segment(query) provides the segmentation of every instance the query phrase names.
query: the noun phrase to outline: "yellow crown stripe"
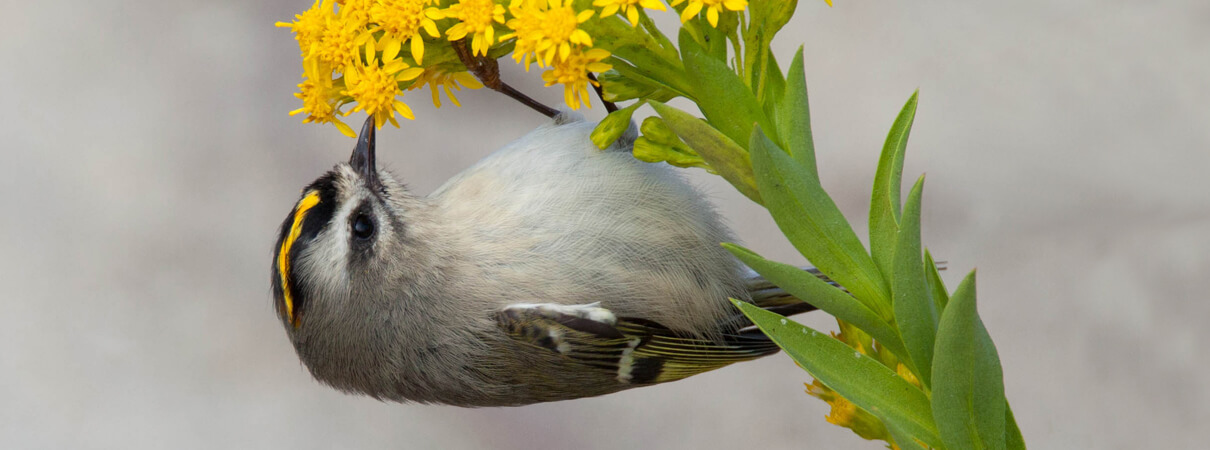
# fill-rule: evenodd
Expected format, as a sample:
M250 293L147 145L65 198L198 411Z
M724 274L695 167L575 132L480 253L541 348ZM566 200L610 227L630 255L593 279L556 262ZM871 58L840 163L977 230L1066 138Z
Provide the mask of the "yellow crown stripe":
M289 254L294 243L299 237L305 216L307 211L319 203L320 195L318 191L312 190L306 194L296 207L293 223L289 233L282 243L277 262L280 276L280 281L287 315L294 327L299 324L294 315L294 308L291 290L288 277L290 266Z

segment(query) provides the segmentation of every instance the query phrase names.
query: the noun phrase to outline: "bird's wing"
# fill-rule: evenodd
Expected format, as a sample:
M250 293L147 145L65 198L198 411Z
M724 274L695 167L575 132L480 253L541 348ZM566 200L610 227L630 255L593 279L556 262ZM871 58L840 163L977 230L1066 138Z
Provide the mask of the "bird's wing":
M513 304L497 312L496 318L501 329L518 341L554 352L583 365L612 374L620 382L634 384L651 384L677 380L738 362L757 358L777 352L778 347L757 330L742 330L723 334L716 339L688 336L673 331L655 322L636 318L617 317L610 311L597 305Z

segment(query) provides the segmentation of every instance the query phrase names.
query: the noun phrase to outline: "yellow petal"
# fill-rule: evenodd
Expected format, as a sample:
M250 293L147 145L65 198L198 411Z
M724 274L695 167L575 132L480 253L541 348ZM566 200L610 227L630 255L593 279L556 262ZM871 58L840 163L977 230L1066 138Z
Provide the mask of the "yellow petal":
M467 72L461 72L454 75L455 80L457 80L470 89L479 89L483 87L483 86L479 80Z
M441 104L439 96L439 92L436 84L431 83L429 84L431 92L432 100L436 108L440 108Z
M717 27L719 16L719 10L717 6L713 6L707 9L707 18L712 27Z
M654 10L665 11L666 9L663 3L658 0L640 0L639 4L645 8ZM680 2L673 2L674 5Z
M579 13L576 17L577 23L582 23L590 19L595 13L594 11L590 10L586 10Z
M341 133L349 137L354 138L357 136L350 126L341 121L337 119L333 118L332 122L338 129Z
M602 9L600 17L605 18L613 15L619 10L619 5L615 4L608 4Z
M612 54L608 50L602 49L596 48L598 49L592 49L584 53L585 56L592 59L597 60L603 59L608 57Z
M571 42L579 44L590 47L592 46L592 42L591 38L589 34L583 30L577 29L571 35L569 39Z
M395 60L398 56L402 43L397 39L390 39L385 41L385 46L383 52L383 61L390 61Z
M412 67L407 69L406 69L399 73L396 78L397 80L406 81L412 80L418 77L424 73L424 69L419 67Z
M446 84L445 89L447 95L450 99L456 106L461 107L461 105L459 101L450 88L448 84L447 86Z
M578 110L580 105L575 96L573 88L571 85L566 85L564 95L565 99L565 103L569 105L570 108L574 110Z
M681 15L681 20L683 24L695 16L701 11L703 4L696 2L691 2L684 10Z
M579 90L581 99L583 103L587 108L591 109L591 100L589 95L587 85L584 88Z
M638 15L639 9L632 5L627 10L627 17L628 21L633 25L631 26L636 26L638 22Z
M426 32L432 37L439 37L440 35L439 31L435 23L431 20L423 20L421 24ZM413 39L418 39L420 36L413 36Z
M415 119L414 115L410 107L401 101L396 100L394 103L394 109L402 116L411 120Z
M413 58L417 64L422 64L422 60L424 52L424 45L423 40L419 35L411 37L411 50Z
M747 0L725 0L723 4L728 9L732 11L741 11L745 9L747 5Z

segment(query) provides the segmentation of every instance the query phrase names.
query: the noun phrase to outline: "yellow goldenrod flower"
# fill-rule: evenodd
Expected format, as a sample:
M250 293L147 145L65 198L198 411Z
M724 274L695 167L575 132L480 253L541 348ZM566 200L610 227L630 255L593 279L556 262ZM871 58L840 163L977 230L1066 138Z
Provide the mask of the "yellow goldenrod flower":
M431 89L433 104L440 109L439 88L443 88L450 100L457 106L461 106L453 91L462 89L459 83L470 89L478 89L484 87L475 77L466 71L448 72L438 69L429 68L424 71L408 90L418 89L427 84Z
M446 18L456 18L459 22L447 30L447 36L449 40L454 41L465 38L469 34L473 34L472 43L472 50L474 55L486 56L488 50L495 41L494 23L504 23L505 8L491 0L458 0L457 4L452 5L441 13Z
M665 11L665 6L658 0L594 0L593 6L602 8L601 13L602 18L611 16L619 11L626 15L628 21L635 27L638 23L640 7L654 10ZM678 2L673 2L674 5Z
M338 72L349 66L358 63L359 46L371 39L371 34L366 32L364 25L359 25L356 20L345 13L344 15L329 15L326 19L325 28L320 41L313 44L305 58L315 58L324 66L333 68Z
M328 16L334 16L332 0L316 0L311 8L295 16L295 21L290 23L284 22L277 22L274 26L290 28L299 44L300 50L304 55L309 52L313 44L318 43L322 38L326 27Z
M304 81L298 85L300 91L294 95L303 101L303 107L289 112L291 116L301 113L307 113L302 123L332 123L344 134L350 137L357 136L350 127L336 117L338 105L339 89L333 87L332 70L321 70L318 62L312 59L304 61Z
M358 28L365 28L369 22L371 5L374 3L374 0L336 0L340 5L339 14L346 17L346 20L357 25Z
M501 41L517 38L512 56L518 64L523 64L528 73L532 62L537 61L540 67L544 67L542 61L536 57L536 48L540 40L532 38L541 34L542 22L544 18L544 10L539 6L547 0L512 0L509 10L513 17L506 22L506 26L513 31L500 37Z
M574 48L566 59L556 61L542 76L548 87L558 82L564 85L565 102L574 110L579 109L581 102L591 108L588 90L588 83L599 85L588 78L589 72L602 72L611 69L611 65L600 61L610 56L610 52L603 49L591 49L584 52L578 48Z
M363 110L374 118L376 126L380 128L387 121L398 127L394 114L396 112L408 119L415 119L411 109L404 103L395 98L402 95L399 86L400 81L413 80L421 75L423 68L411 67L401 59L394 59L381 66L375 56L375 43L371 41L365 45L365 64L358 62L347 67L344 72L346 88L341 94L351 97L358 105L344 115Z
M590 19L596 12L589 10L576 12L572 0L543 0L535 1L513 0L510 9L514 18L506 23L515 32L501 37L502 40L517 37L517 45L514 51L514 59L525 64L528 71L530 53L534 54L542 65L550 66L557 55L560 60L565 60L571 54L573 44L588 47L592 45L591 37L578 26Z
M724 8L731 11L743 11L747 5L747 0L688 0L689 3L682 13L681 18L682 24L698 14L703 8L707 8L707 19L711 25L717 27L719 16ZM670 5L675 6L687 0L673 0Z
M370 29L371 33L380 31L384 33L379 42L383 47L383 60L388 61L395 59L399 52L403 43L410 41L410 47L413 59L419 64L423 64L424 40L418 33L423 28L432 38L441 36L433 19L441 19L442 15L438 9L429 5L435 4L435 0L377 0L369 9L370 22L377 25Z

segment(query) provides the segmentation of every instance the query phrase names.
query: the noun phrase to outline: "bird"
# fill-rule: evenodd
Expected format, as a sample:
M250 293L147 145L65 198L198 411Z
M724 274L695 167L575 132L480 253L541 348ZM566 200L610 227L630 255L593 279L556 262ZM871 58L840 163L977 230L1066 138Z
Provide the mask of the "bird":
M637 133L633 124L610 148L598 149L589 138L595 124L565 110L555 118L462 171L427 196L413 193L389 171L377 168L374 121L366 120L350 157L306 186L283 222L273 252L271 287L275 310L301 362L316 380L341 391L387 401L444 404L468 407L515 406L596 396L672 381L778 352L779 348L738 312L730 298L788 315L815 309L762 279L719 245L736 239L705 196L668 165L642 162L630 155Z

